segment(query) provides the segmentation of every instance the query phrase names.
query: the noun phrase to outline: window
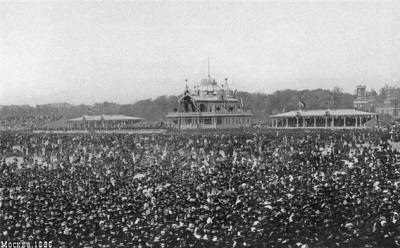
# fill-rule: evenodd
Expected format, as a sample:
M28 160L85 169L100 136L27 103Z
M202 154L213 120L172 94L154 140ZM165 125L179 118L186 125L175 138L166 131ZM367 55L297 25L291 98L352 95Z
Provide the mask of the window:
M206 112L206 108L204 104L200 104L200 112Z

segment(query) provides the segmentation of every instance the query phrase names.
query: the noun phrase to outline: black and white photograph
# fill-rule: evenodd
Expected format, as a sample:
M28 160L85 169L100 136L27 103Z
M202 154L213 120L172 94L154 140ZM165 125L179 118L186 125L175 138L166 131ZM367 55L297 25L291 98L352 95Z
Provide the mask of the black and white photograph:
M187 0L85 0L0 0L0 248L263 248L400 248L400 0Z

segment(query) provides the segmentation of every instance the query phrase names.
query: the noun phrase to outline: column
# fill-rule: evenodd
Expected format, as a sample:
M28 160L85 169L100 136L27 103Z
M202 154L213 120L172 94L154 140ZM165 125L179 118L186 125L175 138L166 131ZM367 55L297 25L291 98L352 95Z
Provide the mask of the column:
M286 129L288 126L288 118L286 118Z
M316 117L312 117L314 118L314 127L316 127Z
M325 117L325 127L329 126L327 125L328 123L328 119L329 118Z
M346 117L344 115L344 127L346 127Z
M355 116L355 126L358 127L358 118L359 117Z
M299 119L300 118L296 117L296 127L299 127Z
M331 127L334 127L334 116L332 116L331 119Z
M303 119L303 127L304 127L308 126L306 124L306 120L303 116L302 121Z

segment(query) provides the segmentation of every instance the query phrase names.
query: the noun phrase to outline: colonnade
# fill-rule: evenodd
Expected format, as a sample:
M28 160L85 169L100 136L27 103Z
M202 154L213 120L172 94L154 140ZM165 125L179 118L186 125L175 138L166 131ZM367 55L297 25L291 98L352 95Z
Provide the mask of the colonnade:
M376 118L376 115L356 115L352 116L304 116L282 117L272 117L272 127L281 128L308 128L310 127L318 128L344 127L342 128L351 127L361 127L365 126L365 123L371 120Z
M137 120L85 120L81 121L69 121L68 123L69 128L80 129L100 129L119 128L130 127L139 122L141 122Z
M249 116L200 116L194 116L190 117L185 117L183 118L177 117L173 119L173 123L180 129L208 128L219 128L242 127L246 127L250 126L251 122L251 117Z

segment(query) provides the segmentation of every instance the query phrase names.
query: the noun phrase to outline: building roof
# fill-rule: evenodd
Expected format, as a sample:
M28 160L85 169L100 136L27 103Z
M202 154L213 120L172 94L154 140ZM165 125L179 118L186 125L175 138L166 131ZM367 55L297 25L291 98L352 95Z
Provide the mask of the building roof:
M217 101L224 102L222 101L231 102L238 102L239 100L235 98L231 97L220 98L222 97L215 95L213 95L195 96L197 95L193 96L192 96L195 101Z
M82 120L91 121L98 121L102 120L109 121L128 120L135 120L139 121L144 119L142 118L129 116L123 115L84 115L84 116L67 120L68 121L74 122L75 121L84 121Z
M202 96L196 95L190 95L189 97L196 101L203 102L201 101L218 102L238 102L239 100L233 97L228 97L230 96L224 97L223 97L216 95L200 95ZM182 95L178 100L178 101L182 101L184 99L185 95Z
M319 109L317 110L296 110L278 114L270 116L271 117L295 117L299 115L302 116L326 116L328 112L329 116L357 116L376 115L375 113L356 110L357 109Z
M239 99L235 98L236 91L231 90L228 85L227 79L225 79L225 84L219 85L217 81L209 76L209 77L202 80L201 81L200 85L194 86L193 90L189 90L188 86L186 84L186 89L183 95L179 100L181 100L184 96L189 95L193 100L197 101L220 102L224 101L225 102L239 102Z
M237 111L233 112L172 112L167 114L168 119L169 118L176 117L200 117L226 117L245 116L250 117L252 116L251 111Z

